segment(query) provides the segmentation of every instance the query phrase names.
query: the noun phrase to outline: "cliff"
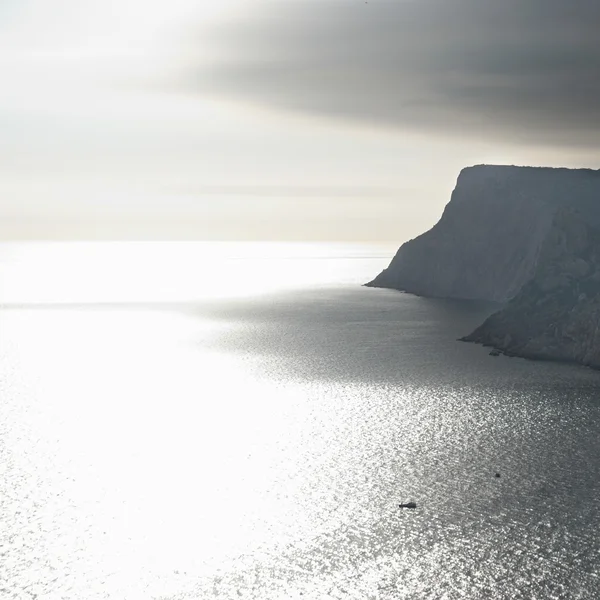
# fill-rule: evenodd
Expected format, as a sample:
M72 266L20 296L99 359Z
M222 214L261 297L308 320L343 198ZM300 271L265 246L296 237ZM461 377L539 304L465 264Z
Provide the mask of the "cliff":
M386 269L367 285L374 287L392 288L426 296L488 300L504 302L514 297L534 275L542 248L550 232L557 211L566 206L575 207L591 225L600 224L600 171L481 165L464 169L460 174L455 188L440 220L430 231L404 244Z
M600 368L600 232L588 224L587 216L568 210L560 210L555 216L548 234L541 247L538 263L533 277L504 308L490 317L470 335L462 339L492 346L510 355L532 358L575 362Z

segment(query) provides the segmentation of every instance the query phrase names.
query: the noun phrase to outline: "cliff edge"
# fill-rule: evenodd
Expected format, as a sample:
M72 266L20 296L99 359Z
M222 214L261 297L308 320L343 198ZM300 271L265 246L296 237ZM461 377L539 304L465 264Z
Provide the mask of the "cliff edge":
M528 167L481 165L462 169L450 200L439 222L429 231L403 245L386 269L366 286L392 288L424 296L486 300L505 302L516 296L524 285L534 276L542 248L552 228L556 213L566 206L575 207L589 224L600 224L600 172L586 169L559 169Z

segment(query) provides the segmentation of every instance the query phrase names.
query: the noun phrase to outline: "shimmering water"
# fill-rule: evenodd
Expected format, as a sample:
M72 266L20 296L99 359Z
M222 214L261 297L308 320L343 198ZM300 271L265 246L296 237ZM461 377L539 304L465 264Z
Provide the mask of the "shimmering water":
M492 310L489 306L432 300L357 286L386 265L393 249L340 246L243 246L188 244L0 245L0 534L0 597L54 599L282 599L599 598L598 567L600 556L600 373L588 369L490 356L484 348L455 342ZM417 501L415 511L397 509L399 501Z

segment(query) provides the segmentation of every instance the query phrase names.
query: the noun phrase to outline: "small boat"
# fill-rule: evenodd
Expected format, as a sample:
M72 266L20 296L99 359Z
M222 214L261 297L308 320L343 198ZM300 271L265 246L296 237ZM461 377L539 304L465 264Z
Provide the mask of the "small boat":
M411 502L399 504L400 509L401 508L414 509L417 507L416 503L411 501Z

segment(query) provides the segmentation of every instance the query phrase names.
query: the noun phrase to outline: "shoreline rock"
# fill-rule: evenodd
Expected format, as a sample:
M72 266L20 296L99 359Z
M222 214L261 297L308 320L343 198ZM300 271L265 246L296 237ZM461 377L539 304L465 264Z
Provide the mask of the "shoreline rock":
M543 246L534 276L506 306L492 315L481 326L461 340L490 346L510 356L518 356L531 359L567 362L600 368L600 231L589 226L583 216L566 209L557 213L550 232Z

